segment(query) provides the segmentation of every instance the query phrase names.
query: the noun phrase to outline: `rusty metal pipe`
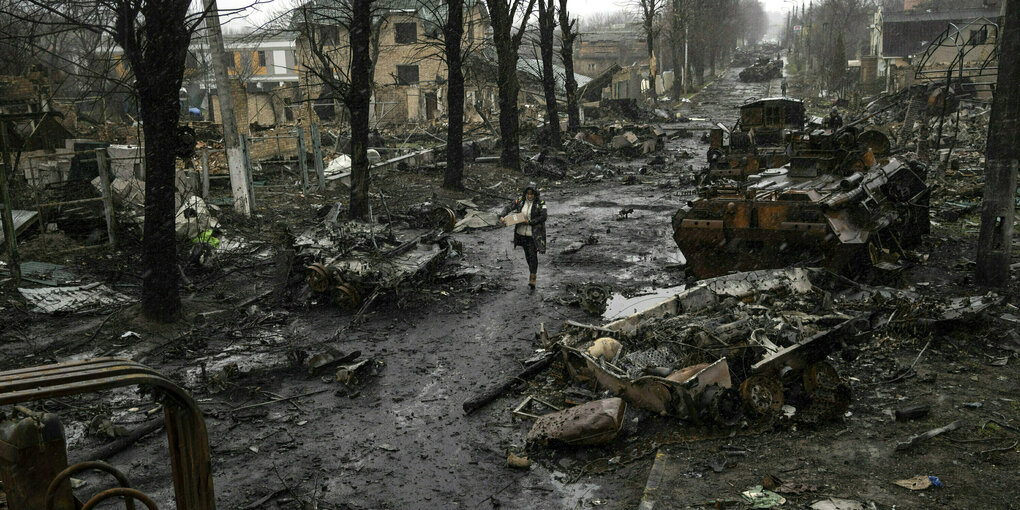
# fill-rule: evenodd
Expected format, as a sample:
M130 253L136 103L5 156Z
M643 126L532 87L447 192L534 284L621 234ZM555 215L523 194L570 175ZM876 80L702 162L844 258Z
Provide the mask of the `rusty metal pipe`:
M141 502L150 510L158 510L156 503L144 493L132 488L119 487L106 490L97 494L90 499L82 506L82 510L90 510L103 501L119 496L123 496L129 505L136 499Z
M107 463L100 461L88 461L75 464L60 472L54 479L48 487L45 505L45 510L53 510L53 506L55 499L56 490L58 486L73 475L86 470L97 470L106 472L116 478L121 488L131 488L130 483L126 476L115 467ZM134 505L133 498L127 498L126 505L127 510L134 510Z

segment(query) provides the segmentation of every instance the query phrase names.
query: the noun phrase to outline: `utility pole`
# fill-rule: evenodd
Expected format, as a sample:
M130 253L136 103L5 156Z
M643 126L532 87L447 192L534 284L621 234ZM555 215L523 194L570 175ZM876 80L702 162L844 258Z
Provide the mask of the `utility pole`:
M12 217L12 203L9 196L7 171L13 172L12 159L8 145L7 126L6 120L0 120L0 146L3 161L0 161L0 200L3 206L2 217L2 228L7 246L11 274L16 285L20 283L21 276L16 237L16 229Z
M985 170L986 174L981 215L981 225L977 250L975 280L979 285L1000 287L1008 284L1010 277L1009 271L1015 216L1015 198L1016 194L1020 136L1020 87L1020 0L1007 0L1004 5L1003 28L999 37L999 60L997 82L994 94L988 131Z
M237 127L227 69L227 55L225 51L216 0L205 0L206 18L206 25L208 32L219 101L220 117L223 127L224 141L235 210L246 216L250 216L252 211L247 172Z
M682 89L685 94L688 92L687 79L688 57L688 27L686 26L689 21L685 22L684 33L684 52L683 67L681 73L681 81Z

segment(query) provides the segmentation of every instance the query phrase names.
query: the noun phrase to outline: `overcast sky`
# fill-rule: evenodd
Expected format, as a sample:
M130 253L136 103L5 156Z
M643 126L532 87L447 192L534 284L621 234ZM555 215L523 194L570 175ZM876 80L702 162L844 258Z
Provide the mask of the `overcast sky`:
M283 6L296 4L296 0L217 0L220 9L234 9L252 5L256 1L260 2L250 9L246 17L247 24L256 25L263 23L269 17L271 13L279 11ZM575 15L583 17L594 14L611 12L630 8L636 2L625 0L569 0L568 7ZM767 11L785 11L789 9L794 0L761 0L765 5ZM240 20L235 20L230 23L231 27L246 23Z

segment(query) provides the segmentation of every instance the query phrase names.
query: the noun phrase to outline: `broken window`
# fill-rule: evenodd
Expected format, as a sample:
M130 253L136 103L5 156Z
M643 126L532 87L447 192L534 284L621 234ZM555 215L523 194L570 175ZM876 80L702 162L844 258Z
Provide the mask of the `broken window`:
M398 44L413 44L417 42L417 27L416 23L396 23L395 28L395 42Z
M419 69L417 65L396 65L397 77L397 85L410 85L419 83Z
M764 123L766 126L775 127L781 126L784 122L784 109L782 105L771 105L765 108L765 118Z
M975 30L971 30L969 37L968 44L973 46L982 45L987 42L988 34L987 26L983 26L982 28Z

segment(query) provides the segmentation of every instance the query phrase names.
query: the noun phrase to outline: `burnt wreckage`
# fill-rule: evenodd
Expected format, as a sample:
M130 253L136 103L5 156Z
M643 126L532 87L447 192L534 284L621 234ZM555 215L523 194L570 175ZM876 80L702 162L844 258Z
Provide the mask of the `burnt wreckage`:
M673 215L674 240L686 257L689 270L701 279L731 272L783 267L800 262L816 262L838 272L853 272L872 267L894 270L907 249L917 245L929 229L928 209L929 189L925 183L926 167L919 163L890 156L889 140L876 131L859 132L853 123L838 129L796 129L797 120L803 118L803 106L790 99L766 99L742 106L740 124L730 134L730 146L722 145L721 129L712 134L709 155L709 177L729 177L730 181L708 186L699 196L687 202Z

